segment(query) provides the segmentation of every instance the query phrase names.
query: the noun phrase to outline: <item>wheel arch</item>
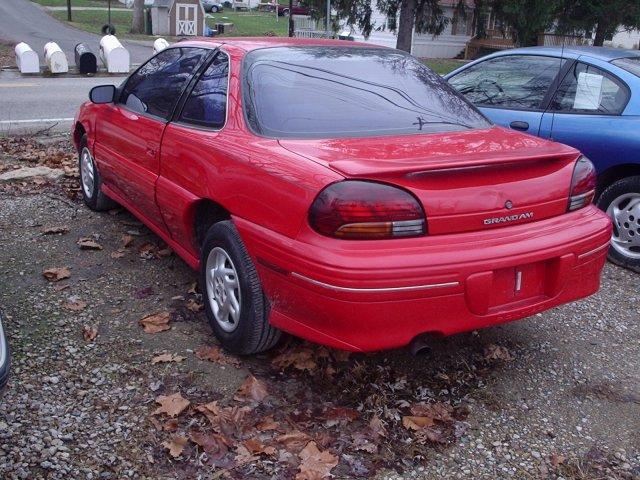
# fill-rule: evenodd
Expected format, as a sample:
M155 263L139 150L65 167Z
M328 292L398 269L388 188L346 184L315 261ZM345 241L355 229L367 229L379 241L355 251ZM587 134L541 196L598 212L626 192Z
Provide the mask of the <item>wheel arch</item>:
M82 138L87 132L87 130L84 125L80 122L76 122L73 133L73 139L72 137L73 142L77 149L79 148L80 142Z
M627 177L640 175L640 164L636 163L626 163L624 164L614 165L598 175L598 179L596 193L596 199L603 193L605 189L617 181Z
M231 219L231 212L219 203L209 198L204 198L197 201L193 206L193 230L197 251L200 252L200 249L206 235L211 226L218 222Z

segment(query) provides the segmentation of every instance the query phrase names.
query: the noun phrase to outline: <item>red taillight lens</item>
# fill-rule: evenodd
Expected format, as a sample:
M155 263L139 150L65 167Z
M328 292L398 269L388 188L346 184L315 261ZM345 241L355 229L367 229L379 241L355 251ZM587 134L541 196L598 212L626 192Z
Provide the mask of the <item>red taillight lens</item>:
M593 200L597 181L595 168L592 162L584 156L581 156L576 162L574 169L570 191L568 211L576 210L584 207L590 204Z
M348 239L376 239L418 236L426 233L425 217L421 206L413 196L404 190L385 184L363 181L347 180L330 185L321 192L312 204L309 214L309 220L312 227L321 234L333 237Z

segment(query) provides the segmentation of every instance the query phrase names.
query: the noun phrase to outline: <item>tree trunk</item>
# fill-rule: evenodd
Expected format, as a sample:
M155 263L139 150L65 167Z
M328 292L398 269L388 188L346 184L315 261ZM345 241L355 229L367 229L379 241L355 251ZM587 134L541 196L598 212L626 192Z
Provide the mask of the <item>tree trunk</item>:
M399 23L397 31L397 41L396 48L407 52L411 53L413 34L415 19L416 0L402 0L400 8L400 14Z
M604 42L607 30L608 25L604 22L600 21L601 22L598 22L595 34L594 42L593 46L603 46L603 42Z
M144 34L144 0L134 0L133 9L133 16L132 20L131 33L140 34Z

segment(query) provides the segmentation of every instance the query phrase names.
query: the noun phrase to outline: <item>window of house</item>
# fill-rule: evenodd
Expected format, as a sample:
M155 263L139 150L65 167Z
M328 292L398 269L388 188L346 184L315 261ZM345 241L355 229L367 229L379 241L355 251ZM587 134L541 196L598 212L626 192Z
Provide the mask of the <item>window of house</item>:
M195 48L171 48L163 51L151 59L133 74L128 80L119 99L119 103L136 112L149 114L165 119L169 118L186 84L206 54L208 50Z
M205 72L195 85L183 107L179 121L196 125L214 128L220 128L224 125L226 118L227 92L228 84L229 61L227 55L219 52Z
M481 62L470 67L449 79L450 84L476 106L503 108L533 110L541 108L541 104L552 83L558 74L562 64L565 60L551 57L527 55L512 55L494 58Z
M558 89L551 104L551 109L558 112L589 113L611 115L618 115L624 110L629 98L628 88L619 80L597 67L578 62L565 77Z

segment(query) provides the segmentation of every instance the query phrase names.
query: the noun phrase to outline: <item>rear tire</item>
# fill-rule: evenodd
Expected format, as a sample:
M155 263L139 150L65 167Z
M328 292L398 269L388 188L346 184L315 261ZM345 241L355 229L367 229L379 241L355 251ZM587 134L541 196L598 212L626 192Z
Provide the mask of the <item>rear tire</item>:
M200 283L204 298L205 312L214 333L224 348L233 353L244 355L250 355L270 349L278 342L281 332L268 323L268 303L265 297L254 265L233 223L228 220L216 223L209 230L205 238L201 251Z
M632 176L617 181L605 189L599 197L596 203L599 208L607 213L612 220L614 228L611 245L608 255L609 261L640 273L640 176Z
M118 206L118 204L105 195L101 189L102 181L92 154L88 147L86 133L80 140L78 151L79 156L78 163L80 174L80 184L84 202L91 210L98 211L103 211L112 209Z

